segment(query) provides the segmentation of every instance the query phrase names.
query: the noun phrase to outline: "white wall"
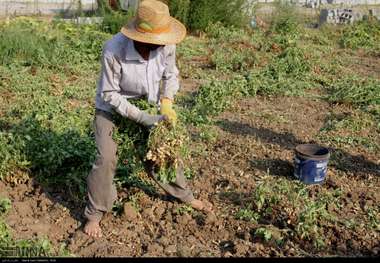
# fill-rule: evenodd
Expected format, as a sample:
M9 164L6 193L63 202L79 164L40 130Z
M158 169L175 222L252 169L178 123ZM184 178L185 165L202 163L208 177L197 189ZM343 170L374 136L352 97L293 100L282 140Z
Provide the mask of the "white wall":
M97 0L17 0L13 1L5 0L0 0L0 16L8 15L12 15L16 14L19 15L38 14L53 15L65 10L74 10L78 9L80 3L83 11L88 11L97 9Z
M312 2L316 2L322 4L337 4L356 5L363 5L367 4L372 5L380 4L380 0L288 0L291 2L297 3L304 4ZM247 0L251 2L267 3L271 3L277 1L275 0Z

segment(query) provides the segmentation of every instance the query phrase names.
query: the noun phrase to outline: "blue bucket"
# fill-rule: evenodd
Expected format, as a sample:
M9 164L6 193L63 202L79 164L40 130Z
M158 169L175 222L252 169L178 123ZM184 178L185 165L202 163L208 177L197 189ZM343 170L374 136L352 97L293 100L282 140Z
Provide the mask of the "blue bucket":
M327 167L330 155L329 149L313 144L304 144L302 145L298 145L295 150L294 166L295 166L294 172L294 176L301 181L306 184L319 184L323 183L327 173Z

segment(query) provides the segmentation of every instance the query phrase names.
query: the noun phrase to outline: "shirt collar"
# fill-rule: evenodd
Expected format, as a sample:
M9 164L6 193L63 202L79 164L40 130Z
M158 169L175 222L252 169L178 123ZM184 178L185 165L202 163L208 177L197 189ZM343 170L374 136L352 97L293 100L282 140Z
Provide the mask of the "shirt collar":
M131 60L138 61L143 63L146 62L137 51L134 46L133 40L132 39L128 39L126 54L126 60ZM151 52L150 58L153 57L157 56L156 51L157 53L159 52L164 48L162 47L159 48Z
M137 51L134 46L133 40L132 39L128 39L126 54L126 60L133 60L137 61L144 62L144 60L141 56Z

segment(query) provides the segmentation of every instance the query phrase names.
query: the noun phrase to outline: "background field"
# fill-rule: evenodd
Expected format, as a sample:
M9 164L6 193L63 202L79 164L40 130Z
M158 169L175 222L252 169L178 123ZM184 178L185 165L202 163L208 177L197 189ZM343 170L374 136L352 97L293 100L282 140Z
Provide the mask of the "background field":
M32 18L16 18L0 23L0 246L17 245L23 247L43 247L52 255L101 256L379 256L380 194L380 23L374 20L343 26L312 28L291 9L281 8L265 26L255 29L242 29L213 23L200 33L190 34L177 48L178 67L181 73L181 89L176 99L176 109L191 134L191 145L187 162L187 177L196 197L207 199L215 205L216 217L197 212L167 196L142 174L140 168L133 166L133 160L120 159L116 179L119 190L119 199L113 210L102 222L104 237L98 240L89 239L81 230L85 203L86 179L95 156L95 145L92 127L95 88L100 66L98 62L103 43L112 36L116 26L108 20L101 25L75 25ZM332 155L326 180L322 185L307 186L293 179L293 150L299 143L316 143L330 147Z

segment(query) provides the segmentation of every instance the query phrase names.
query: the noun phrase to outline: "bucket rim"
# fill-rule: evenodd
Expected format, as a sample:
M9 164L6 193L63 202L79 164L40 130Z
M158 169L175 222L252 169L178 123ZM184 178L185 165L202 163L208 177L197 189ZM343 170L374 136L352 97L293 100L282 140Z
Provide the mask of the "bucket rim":
M296 155L302 157L306 159L327 160L330 156L330 152L329 148L325 147L321 145L315 144L299 144L301 145L297 145L295 148ZM325 153L316 155L314 154L310 154L304 151L310 150L310 149L315 152L322 151L326 152Z

